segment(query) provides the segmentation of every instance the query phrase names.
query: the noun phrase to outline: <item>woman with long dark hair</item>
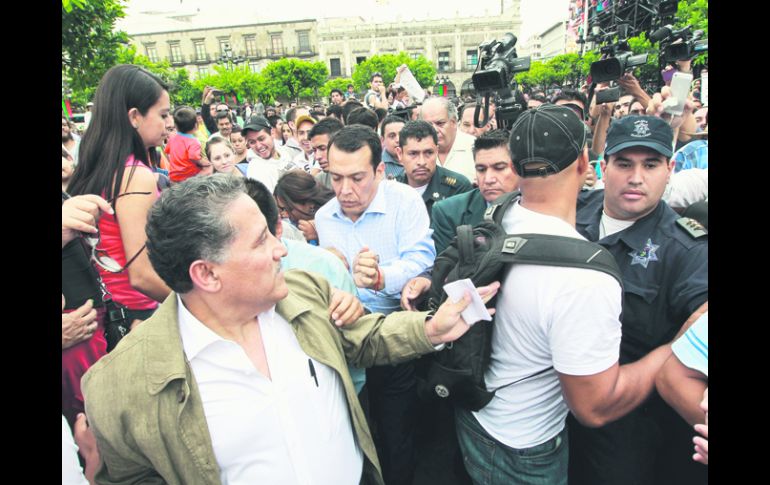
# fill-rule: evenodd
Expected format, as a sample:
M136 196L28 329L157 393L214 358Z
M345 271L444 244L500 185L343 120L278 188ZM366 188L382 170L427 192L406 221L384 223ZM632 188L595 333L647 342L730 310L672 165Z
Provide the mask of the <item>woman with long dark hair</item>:
M292 170L282 175L278 181L274 190L274 195L282 218L287 219L296 227L302 231L308 243L316 245L318 237L315 227L314 219L316 211L334 196L334 191L317 182L313 176L301 170Z
M160 194L149 157L155 156L155 148L161 145L173 121L167 87L162 80L140 67L131 65L119 65L108 70L101 80L95 95L93 113L89 128L81 141L79 163L68 187L70 195L91 194L100 195L110 203L115 215L105 214L99 220L99 236L92 241L95 245L92 259L113 299L127 308L129 322L133 325L148 318L171 291L152 268L145 249L146 237L144 229L148 211Z

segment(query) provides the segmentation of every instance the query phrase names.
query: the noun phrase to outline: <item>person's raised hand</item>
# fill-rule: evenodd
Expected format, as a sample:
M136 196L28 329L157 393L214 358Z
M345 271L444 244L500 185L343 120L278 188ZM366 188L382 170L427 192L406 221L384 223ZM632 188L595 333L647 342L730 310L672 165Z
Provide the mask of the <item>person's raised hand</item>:
M340 327L345 325L349 325L356 322L364 313L364 307L355 295L333 287L331 302L329 308L329 313L336 326Z
M401 295L401 306L404 310L417 311L417 304L419 301L421 296L429 290L431 286L431 280L428 278L419 276L409 280L402 290Z
M298 223L298 229L302 232L304 236L306 241L318 240L318 235L315 226L314 220L300 220Z
M443 343L453 342L462 336L471 326L464 321L461 314L468 307L472 300L470 292L466 291L462 300L455 302L448 300L442 304L431 319L426 323L426 334L431 343L435 345ZM500 282L494 282L486 286L477 288L479 294L485 303L495 296L500 287ZM496 309L488 308L490 315L494 315Z
M379 267L379 256L367 247L363 246L355 258L353 264L353 276L356 286L360 288L369 288L378 291L385 287L384 276Z
M105 212L109 214L114 214L113 210L109 203L101 197L93 194L86 194L72 197L64 201L62 205L62 247L77 237L82 233L92 234L98 232L97 225L101 212Z

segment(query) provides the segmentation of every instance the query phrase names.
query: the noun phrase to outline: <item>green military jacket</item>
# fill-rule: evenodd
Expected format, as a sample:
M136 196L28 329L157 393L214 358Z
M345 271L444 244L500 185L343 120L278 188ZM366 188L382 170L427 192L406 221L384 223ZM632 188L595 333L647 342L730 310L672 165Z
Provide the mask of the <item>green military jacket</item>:
M430 226L434 231L432 236L436 247L436 253L439 254L448 247L456 235L458 226L467 224L474 225L482 221L487 205L478 188L471 191L440 201L433 206Z
M214 453L197 384L184 352L177 320L178 305L176 294L172 292L152 317L130 332L112 352L93 365L83 378L82 385L88 419L96 437L101 461L95 480L101 484L220 484L220 471ZM343 383L352 425L365 459L361 484L383 484L380 467L370 432L347 368L348 362L360 367L400 362L434 351L424 331L426 312L402 312L389 315L371 314L340 330L331 323L328 313L332 287L320 276L302 271L290 271L285 274L290 294L276 305L276 311L290 323L302 348L310 357L331 367L338 373Z
M430 216L435 202L443 200L458 194L464 193L473 189L471 182L462 174L449 170L437 165L436 170L422 195L424 201L429 215ZM405 173L398 177L397 181L407 184L408 182Z

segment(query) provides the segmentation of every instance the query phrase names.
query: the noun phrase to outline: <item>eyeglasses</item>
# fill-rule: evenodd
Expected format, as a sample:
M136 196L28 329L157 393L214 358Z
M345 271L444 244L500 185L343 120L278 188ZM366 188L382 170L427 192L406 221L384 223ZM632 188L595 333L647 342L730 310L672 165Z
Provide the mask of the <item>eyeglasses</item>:
M635 109L637 110L632 110L631 109L630 114L635 115L641 115L645 114L644 110L642 109Z
M138 252L129 259L123 267L117 261L110 257L104 249L98 249L97 247L101 241L101 234L97 227L97 232L94 234L82 233L83 240L87 245L91 247L91 260L108 272L113 273L119 273L125 270L142 252L146 248L146 244L142 245ZM150 195L152 192L126 192L106 201L110 204L120 197L131 195Z

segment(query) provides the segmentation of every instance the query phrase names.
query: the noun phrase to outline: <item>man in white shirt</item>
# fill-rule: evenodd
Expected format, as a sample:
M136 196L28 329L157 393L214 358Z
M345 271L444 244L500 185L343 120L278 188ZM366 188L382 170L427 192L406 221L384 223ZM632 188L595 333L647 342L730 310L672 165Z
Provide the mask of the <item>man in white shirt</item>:
M514 483L567 485L568 441L565 419L569 410L586 426L600 426L624 415L640 404L653 391L655 374L671 353L670 345L663 345L635 364L619 366L621 289L617 281L607 274L587 269L517 264L508 270L497 306L490 364L485 374L486 387L497 392L489 404L477 412L457 409L457 431L467 470L476 483L506 484ZM514 167L520 178L521 197L504 216L502 223L507 233L540 233L584 239L575 229L576 199L589 166L585 130L582 122L570 108L552 105L544 105L521 114L511 129L510 150Z
M434 97L426 100L421 107L419 118L432 124L438 135L438 145L439 149L438 158L440 165L447 169L460 173L473 182L476 177L474 159L472 151L474 137L458 129L458 115L456 107L448 98Z
M91 367L83 382L86 411L102 456L96 479L98 483L125 483L334 484L383 483L376 453L347 365L363 366L408 359L434 350L462 335L469 328L459 315L472 299L468 293L461 302L442 305L431 318L427 313L401 312L388 316L372 314L361 317L361 306L351 312L348 327L336 328L329 316L338 312L344 315L357 304L352 295L332 289L323 277L301 271L281 272L281 259L288 251L271 233L256 203L246 194L243 179L219 173L210 177L193 177L166 190L152 208L147 223L147 251L156 273L174 290L154 315L130 332L110 354ZM494 295L495 284L481 291Z
M245 138L250 151L258 155L250 159L245 176L258 180L266 185L272 193L278 180L282 174L290 170L302 168L293 162L293 156L282 147L276 146L271 133L271 126L268 120L261 116L255 116L243 127L241 134Z

